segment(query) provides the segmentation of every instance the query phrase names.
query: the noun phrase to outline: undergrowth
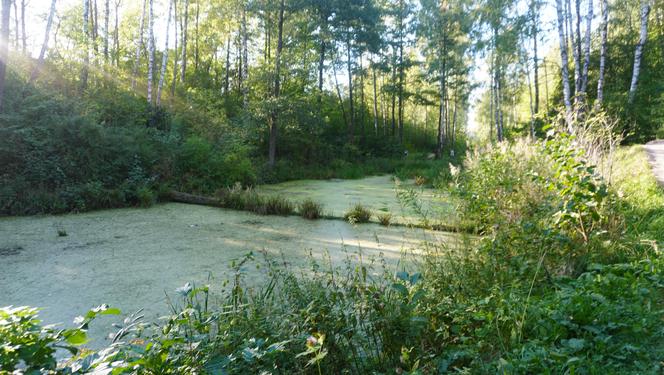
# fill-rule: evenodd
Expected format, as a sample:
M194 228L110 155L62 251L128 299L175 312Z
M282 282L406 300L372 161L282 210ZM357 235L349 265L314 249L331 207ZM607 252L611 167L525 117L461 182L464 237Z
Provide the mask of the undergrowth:
M183 302L173 307L173 314L155 323L130 315L120 327L111 346L101 351L78 350L73 344L84 343L86 324L62 335L40 328L32 310L3 309L0 330L15 332L0 336L0 349L11 354L34 344L43 349L44 357L1 354L1 369L11 371L22 363L54 370L53 348L60 344L71 346L73 357L59 364L62 373L111 370L120 373L272 373L353 374L376 373L423 374L451 372L517 374L548 373L587 374L658 374L663 370L664 338L664 260L655 237L659 216L636 219L637 212L661 209L662 191L652 188L652 178L633 179L627 171L636 171L643 155L641 149L627 149L615 182L610 185L585 159L571 138L561 135L543 142L505 145L468 158L465 169L457 175L455 193L466 200L459 208L462 218L481 232L481 238L469 238L457 249L434 243L426 246L415 273L400 266L396 271L381 258L365 259L360 252L339 265L332 264L331 255L324 261L311 260L306 272L294 271L269 258L257 261L252 254L233 262L233 271L214 305L209 298L209 287L187 285L178 290ZM265 282L249 288L244 269L256 262L265 272ZM627 197L627 191L645 190L645 194Z

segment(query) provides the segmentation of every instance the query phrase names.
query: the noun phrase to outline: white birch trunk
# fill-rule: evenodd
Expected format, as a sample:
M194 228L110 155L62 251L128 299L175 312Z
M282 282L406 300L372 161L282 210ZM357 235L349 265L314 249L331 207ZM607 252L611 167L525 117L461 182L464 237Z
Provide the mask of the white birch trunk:
M143 6L140 21L136 46L135 58L134 63L132 75L132 81L131 86L134 90L136 83L136 76L137 76L140 59L140 54L141 48L143 41L143 34L145 15L146 8L146 4L147 0L143 0Z
M187 60L187 49L188 27L188 16L189 0L185 0L184 9L182 31L182 43L181 66L181 72L180 79L183 84L185 79Z
M607 49L608 27L608 16L609 12L608 7L608 0L600 0L601 7L602 21L600 32L601 36L600 57L599 70L598 77L597 96L597 100L596 105L600 108L603 102L604 77L605 73Z
M591 36L591 27L593 16L593 0L588 0L588 8L586 18L586 26L584 42L584 60L581 81L581 90L582 98L585 102L586 97L588 82L588 73L590 62Z
M153 79L154 59L155 48L154 44L154 21L153 4L153 0L149 0L149 11L148 18L149 16L148 35L148 65L147 88L147 99L148 103L152 104Z
M632 77L629 91L628 104L633 104L635 97L639 76L643 50L647 40L647 34L648 18L650 10L650 5L648 0L643 0L641 5L640 26L640 35L638 44L636 45Z
M103 51L105 64L108 64L109 60L109 30L110 8L110 0L105 0L104 27L104 47Z
M240 74L241 74L241 81L243 84L241 91L243 99L243 106L246 110L248 107L248 86L247 82L248 74L248 36L246 14L246 4L242 3L242 10L241 31L242 35L241 38L242 58L242 62Z
M161 101L161 96L165 79L167 65L168 59L168 53L169 39L171 18L171 14L174 0L170 0L169 3L168 14L168 18L166 28L164 49L162 57L161 69L157 92L156 101L156 105L159 106Z
M50 9L47 21L46 29L40 53L38 57L37 62L32 72L30 80L32 83L37 78L42 67L48 45L51 30L56 6L56 0L52 0Z
M564 30L565 26L565 16L564 16L562 0L556 0L556 4L558 23L558 29L560 45L561 65L561 72L563 88L563 99L566 111L565 119L567 124L568 130L572 133L572 109L570 97L569 71L568 64L568 58L567 43Z

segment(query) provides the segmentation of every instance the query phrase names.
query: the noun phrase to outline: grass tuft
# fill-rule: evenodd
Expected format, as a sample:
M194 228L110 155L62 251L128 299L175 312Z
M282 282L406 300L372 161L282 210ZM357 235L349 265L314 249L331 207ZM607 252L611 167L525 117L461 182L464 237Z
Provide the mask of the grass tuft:
M299 204L298 209L299 215L306 219L313 220L320 219L323 215L323 206L320 204L310 199L306 199Z
M372 215L371 211L359 203L349 209L344 215L345 220L352 224L359 223L368 223Z

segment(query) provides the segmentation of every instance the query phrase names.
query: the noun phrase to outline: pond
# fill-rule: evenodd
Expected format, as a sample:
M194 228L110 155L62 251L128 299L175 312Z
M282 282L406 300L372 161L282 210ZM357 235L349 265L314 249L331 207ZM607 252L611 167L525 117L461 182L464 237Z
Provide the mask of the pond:
M328 258L337 266L349 257L356 259L361 252L365 262L374 257L383 257L390 266L409 264L422 247L423 241L453 245L456 239L455 235L401 226L384 227L376 224L352 225L340 220L325 220L309 221L299 217L261 216L246 212L176 203L167 203L148 208L117 209L58 216L0 218L0 305L29 305L43 308L40 315L46 323L60 323L70 327L74 317L103 302L130 314L143 307L147 319L153 319L168 312L167 296L174 297L174 290L188 282L197 284L210 283L214 295L218 295L224 281L232 275L230 263L252 251L258 258L265 256L276 259L282 264L306 271L310 260L307 253L320 260ZM112 330L110 324L120 318L110 317L95 323L90 333L99 346L103 337ZM263 281L263 271L252 264L244 270L250 283Z

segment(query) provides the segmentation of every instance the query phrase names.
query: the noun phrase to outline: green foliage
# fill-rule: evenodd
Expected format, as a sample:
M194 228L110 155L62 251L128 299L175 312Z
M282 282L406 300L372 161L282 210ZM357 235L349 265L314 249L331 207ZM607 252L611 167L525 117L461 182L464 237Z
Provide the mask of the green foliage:
M315 220L321 218L323 215L323 207L321 204L314 201L310 199L307 199L299 203L298 208L298 212L303 218L311 220Z
M68 350L75 360L81 354L79 347L88 341L86 332L90 323L99 315L118 315L120 311L103 305L88 311L85 316L76 318L75 323L78 328L68 329L57 329L52 326L42 326L37 317L37 309L26 307L6 307L0 308L0 373L13 373L12 371L23 373L55 374L58 367L56 359L56 350L61 349ZM76 372L73 367L70 372Z
M372 214L370 210L359 203L357 203L347 211L344 215L344 220L345 220L352 224L361 223L365 223L369 222L370 218L371 218Z

